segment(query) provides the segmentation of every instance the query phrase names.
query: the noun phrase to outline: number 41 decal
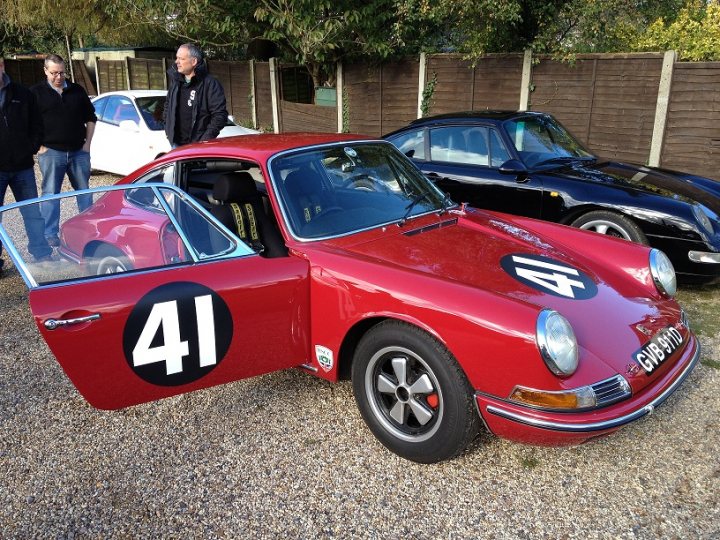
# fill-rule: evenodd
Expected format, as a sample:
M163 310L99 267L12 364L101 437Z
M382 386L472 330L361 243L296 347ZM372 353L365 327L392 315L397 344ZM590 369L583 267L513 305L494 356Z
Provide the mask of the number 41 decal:
M136 345L133 350L133 363L136 367L164 361L167 375L183 372L182 358L189 355L188 340L182 341L180 334L180 326L177 301L160 302L154 305ZM199 365L204 367L216 364L214 325L211 295L195 297L195 310L198 327ZM152 342L159 330L163 331L164 341L162 345L152 347Z
M179 282L161 286L147 293L133 309L128 318L123 336L123 348L128 365L137 375L149 383L165 386L173 386L190 383L206 375L220 363L229 349L233 331L233 323L229 309L223 299L216 293L203 285L187 282Z
M569 266L559 261L543 256L528 254L512 254L502 258L501 265L505 271L519 281L537 290L557 296L574 299L587 299L597 295L597 286L587 274L578 269Z

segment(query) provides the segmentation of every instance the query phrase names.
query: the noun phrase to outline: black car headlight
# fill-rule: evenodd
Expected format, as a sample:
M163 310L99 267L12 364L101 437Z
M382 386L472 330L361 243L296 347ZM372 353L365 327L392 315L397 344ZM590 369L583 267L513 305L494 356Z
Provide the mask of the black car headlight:
M674 268L668 257L661 251L657 249L651 249L649 259L649 264L652 277L658 291L667 296L672 297L675 295L677 288L677 281Z
M577 342L571 326L567 319L554 310L544 309L538 316L536 328L536 342L542 357L549 369L556 375L565 377L574 373L578 364L578 351Z

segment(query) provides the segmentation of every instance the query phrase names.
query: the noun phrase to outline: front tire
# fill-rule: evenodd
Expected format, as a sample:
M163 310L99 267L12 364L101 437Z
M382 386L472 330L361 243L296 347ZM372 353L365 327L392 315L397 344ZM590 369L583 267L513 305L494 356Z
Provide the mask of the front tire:
M401 457L420 463L433 463L452 458L461 453L479 432L480 422L474 403L474 393L464 373L453 356L442 344L420 329L400 321L386 321L371 329L360 341L354 355L352 370L353 391L361 414L369 428L384 446Z
M574 227L595 232L641 244L648 245L647 238L640 228L629 218L623 215L609 211L591 211L574 220L570 225Z

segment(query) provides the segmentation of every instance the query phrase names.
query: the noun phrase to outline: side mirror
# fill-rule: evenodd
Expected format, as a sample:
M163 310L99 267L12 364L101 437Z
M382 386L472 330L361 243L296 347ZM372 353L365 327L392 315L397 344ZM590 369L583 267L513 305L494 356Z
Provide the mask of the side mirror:
M132 120L124 120L119 123L119 126L122 131L137 132L139 131L139 128L138 123Z
M527 168L521 161L514 159L510 159L501 165L499 169L499 173L510 175L517 175L524 174L528 172Z

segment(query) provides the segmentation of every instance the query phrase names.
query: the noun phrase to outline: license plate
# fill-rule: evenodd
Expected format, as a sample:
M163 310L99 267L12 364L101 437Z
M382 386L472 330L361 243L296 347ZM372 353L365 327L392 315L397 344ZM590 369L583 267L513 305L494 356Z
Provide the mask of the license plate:
M652 339L633 354L633 358L644 370L649 375L671 356L683 344L683 338L681 333L673 326L669 326L659 331Z

